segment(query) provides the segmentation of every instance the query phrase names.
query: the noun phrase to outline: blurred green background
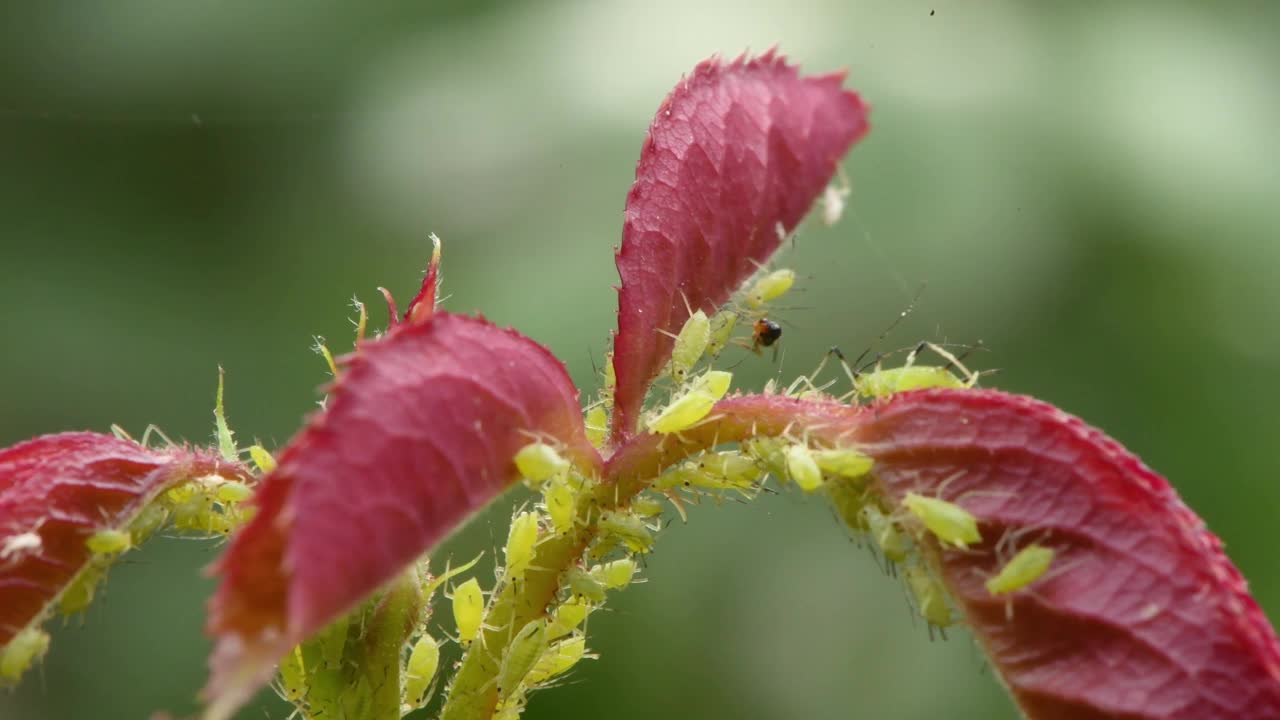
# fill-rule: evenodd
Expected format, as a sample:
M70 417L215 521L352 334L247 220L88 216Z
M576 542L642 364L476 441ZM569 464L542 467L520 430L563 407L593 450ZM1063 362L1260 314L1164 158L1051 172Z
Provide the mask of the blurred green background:
M695 4L677 1L275 3L119 0L109 3L4 3L0 13L0 446L43 432L157 424L175 437L208 440L217 364L227 368L229 415L241 438L284 444L314 405L324 366L308 349L313 333L347 348L352 293L376 306L378 284L409 300L429 252L428 231L444 238L447 308L484 313L549 345L587 389L614 317L612 250L645 128L666 91L702 57L779 45L810 72L841 68L874 107L872 132L844 163L855 189L844 221L831 230L810 224L784 261L804 274L777 363L734 350L739 386L808 371L829 344L865 348L927 282L916 313L885 342L894 348L924 338L986 342L978 366L1002 370L985 384L1040 396L1106 429L1168 477L1225 542L1272 619L1280 618L1280 576L1272 531L1280 505L1274 418L1280 399L1280 284L1279 5L1171 3L851 2L840 0ZM851 545L823 505L787 494L743 506L703 506L664 534L640 584L592 620L590 643L602 659L581 665L569 686L534 696L527 718L1013 718L1016 714L963 631L934 642L865 550ZM218 553L211 543L158 539L117 570L85 622L58 628L48 662L15 693L0 695L0 718L143 718L156 708L189 714L204 676L203 604L212 587L197 571ZM508 510L500 506L439 552L459 557L501 544ZM243 718L285 718L288 709L266 695Z

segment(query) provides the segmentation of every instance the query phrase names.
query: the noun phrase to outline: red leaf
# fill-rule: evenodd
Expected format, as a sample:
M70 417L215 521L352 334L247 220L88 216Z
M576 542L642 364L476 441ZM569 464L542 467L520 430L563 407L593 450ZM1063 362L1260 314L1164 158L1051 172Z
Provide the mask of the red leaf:
M978 552L940 551L944 579L1023 711L1033 720L1095 718L1275 720L1280 717L1280 648L1274 631L1215 537L1162 478L1101 432L1043 402L996 392L943 390L903 394L867 412L857 438L876 460L875 475L889 495L898 501L909 491L930 495L941 492L979 517L984 543ZM982 583L1000 568L991 547L1007 533L1017 533L1055 549L1055 562L1047 576L1012 601L1012 620L1006 618L1005 600L989 596Z
M562 443L566 457L585 469L598 470L602 461L585 436L577 393L560 362L541 346L511 330L500 330L482 319L437 313L392 328L382 340L361 345L329 396L326 409L282 452L278 469L263 481L256 518L235 538L215 571L224 578L211 605L209 629L218 639L207 695L211 697L210 717L226 717L269 677L272 663L292 646L365 598L510 485L517 476L512 457L536 432Z
M777 227L792 231L834 174L837 162L867 129L866 108L856 94L842 89L843 73L801 78L796 69L771 51L755 59L740 58L726 65L716 58L702 63L667 97L653 121L637 167L636 180L627 198L622 244L616 260L621 282L614 364L617 381L612 433L615 444L631 434L650 382L670 356L672 339L658 331L678 332L688 316L688 307L714 312L777 249L781 241Z
M170 486L194 477L217 472L229 476L241 476L242 470L208 452L177 448L157 452L109 435L85 432L42 436L0 451L0 647L43 614L91 557L85 540L99 529L117 529L127 524L151 499Z

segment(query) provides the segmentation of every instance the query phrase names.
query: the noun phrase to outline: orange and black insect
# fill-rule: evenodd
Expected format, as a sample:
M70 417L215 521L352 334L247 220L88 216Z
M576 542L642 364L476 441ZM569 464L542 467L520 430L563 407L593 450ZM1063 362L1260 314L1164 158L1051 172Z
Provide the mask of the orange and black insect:
M753 323L753 330L751 351L760 355L760 348L773 346L780 338L782 334L782 326L766 317L762 317Z

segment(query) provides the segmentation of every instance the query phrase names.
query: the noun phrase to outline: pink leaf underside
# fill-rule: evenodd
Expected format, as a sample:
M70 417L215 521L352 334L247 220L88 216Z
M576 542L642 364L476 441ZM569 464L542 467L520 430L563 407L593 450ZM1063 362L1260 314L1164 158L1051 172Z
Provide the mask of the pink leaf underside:
M718 404L707 422L682 434L682 444L644 433L636 436L609 459L605 477L624 483L650 476L697 449L750 436L786 433L825 444L856 446L875 458L875 482L894 505L909 491L956 501L979 518L984 543L968 551L940 550L943 577L978 640L1031 720L1122 718L1133 720L1274 720L1280 717L1280 645L1268 620L1248 593L1246 583L1199 518L1183 504L1169 484L1113 440L1078 419L1040 401L994 391L930 390L902 394L865 408L767 395L733 397ZM1008 535L1018 549L1034 541L1056 550L1054 564L1040 581L1006 599L990 597L983 584L1003 565L993 547Z
M1280 649L1273 629L1215 537L1160 476L1105 434L1045 403L997 392L943 390L904 394L867 411L856 438L875 459L877 480L892 499L899 500L909 491L956 501L980 519L984 544L971 552L944 550L941 554L943 577L977 637L1026 714L1034 720L1100 718L1239 720L1280 718ZM1034 541L1055 549L1055 561L1044 579L1012 597L1012 621L1006 618L1006 600L990 597L983 583L1001 567L992 548L1010 532L1021 547Z
M270 664L292 646L359 602L508 487L517 476L512 456L536 434L560 445L567 457L586 470L596 472L602 461L585 436L577 393L560 362L541 346L511 330L502 330L481 319L436 312L421 323L403 323L343 360L345 369L329 395L327 406L288 446L257 496L259 512L235 539L215 569L223 580L211 605L210 631L219 639L208 693L218 704L213 717L229 712L269 676Z
M632 433L649 384L670 356L673 340L659 331L679 332L691 308L714 312L781 244L777 227L792 231L833 176L838 161L867 130L866 107L855 93L842 89L843 73L804 77L772 51L760 57L724 63L715 58L701 64L679 84L658 110L637 166L636 180L627 198L622 243L616 261L621 281L614 361L617 383L612 435L616 444Z
M84 541L97 530L122 527L156 495L176 483L195 476L218 472L238 476L239 469L218 461L212 454L180 448L157 451L108 435L86 432L46 435L0 451L0 647L43 613L91 558ZM28 533L39 536L36 544Z

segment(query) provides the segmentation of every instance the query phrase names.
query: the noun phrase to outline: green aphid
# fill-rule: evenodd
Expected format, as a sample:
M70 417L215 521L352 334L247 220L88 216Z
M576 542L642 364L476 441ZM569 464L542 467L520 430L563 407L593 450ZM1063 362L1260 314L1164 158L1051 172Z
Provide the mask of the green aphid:
M453 590L452 608L460 644L465 646L470 644L477 636L482 623L484 610L484 602L483 593L478 582L475 578L471 578Z
M724 371L708 371L690 382L685 391L674 399L667 406L648 422L649 431L659 434L668 434L683 431L695 425L709 415L716 402L725 396L731 385L732 374Z
M9 684L16 684L23 674L44 657L48 650L51 637L39 627L27 627L16 634L0 652L0 683Z
M552 640L568 635L583 623L585 619L595 608L587 599L579 595L575 596L559 604L553 613L548 628L548 637Z
M926 568L912 563L905 568L905 575L907 586L915 602L917 610L924 619L932 625L941 628L946 628L955 623L955 617L949 604L946 590Z
M519 630L511 641L502 657L497 678L497 689L499 698L503 699L515 693L521 686L526 676L549 647L547 620L540 619L527 624Z
M738 317L734 311L722 311L711 318L710 325L709 340L705 353L710 357L716 357L728 343L735 328Z
M133 547L133 540L131 534L128 530L105 529L94 533L86 539L85 544L90 551L96 555L113 555L125 552Z
M672 379L678 384L683 383L689 373L702 357L706 350L710 341L710 322L707 316L701 309L689 316L674 341L670 364Z
M429 694L439 667L440 655L439 647L434 638L424 633L414 644L405 668L403 692L403 705L410 710L424 706L429 699Z
M973 382L963 380L942 367L912 365L903 367L883 369L861 375L857 381L857 389L860 395L874 399L883 398L906 391L933 388L953 388L960 389L972 387Z
M579 567L572 567L565 574L567 584L571 594L575 597L596 604L604 603L606 595L605 585L585 570Z
M589 574L607 589L619 589L624 588L631 583L637 568L637 563L632 558L623 558L599 565L593 566Z
M542 442L535 442L524 446L514 455L514 462L521 475L532 483L538 485L567 471L571 465L556 449Z
M794 444L786 450L786 464L789 477L805 492L814 492L823 486L822 472L808 447L803 444Z
M944 544L967 550L968 545L982 542L976 518L962 507L952 502L908 492L903 500L903 505L914 515L919 518L927 529Z
M640 553L646 553L651 550L654 542L651 532L640 517L631 512L623 511L604 511L598 521L598 526L602 534L607 538L616 539L626 546L631 552Z
M1051 548L1036 544L1031 544L1021 550L992 577L985 582L985 587L990 594L994 596L1009 594L1025 588L1039 579L1047 572L1055 557L1055 551Z

